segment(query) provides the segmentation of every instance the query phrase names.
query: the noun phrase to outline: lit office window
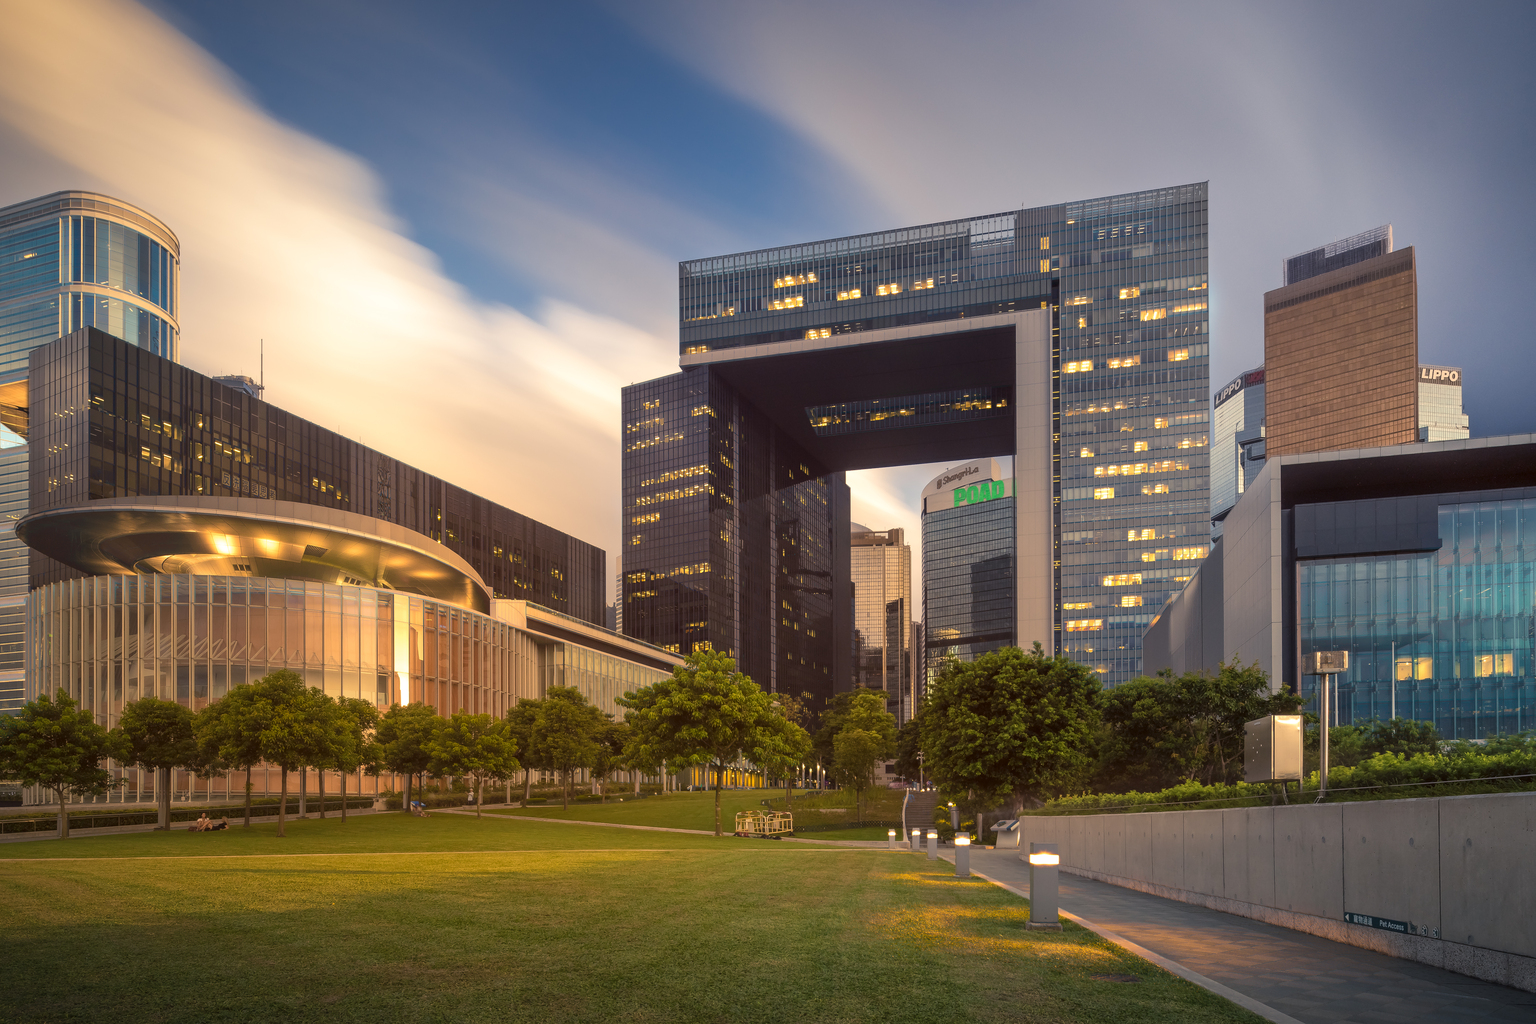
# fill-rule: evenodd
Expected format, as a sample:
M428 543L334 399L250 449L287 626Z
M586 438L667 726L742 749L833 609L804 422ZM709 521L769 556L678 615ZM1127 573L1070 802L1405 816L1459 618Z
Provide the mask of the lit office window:
M1096 500L1110 499L1114 498L1114 487L1093 488L1093 498Z
M1102 629L1103 623L1103 619L1082 619L1080 620L1067 620L1064 624L1066 632L1072 632L1097 631Z
M1120 607L1139 607L1143 605L1143 597L1139 595L1127 595L1120 598Z
M1159 320L1166 318L1167 314L1166 308L1160 307L1158 308L1142 310L1140 314L1140 320L1143 322Z
M1102 585L1106 587L1137 585L1142 585L1142 573L1124 573L1105 575L1102 580Z

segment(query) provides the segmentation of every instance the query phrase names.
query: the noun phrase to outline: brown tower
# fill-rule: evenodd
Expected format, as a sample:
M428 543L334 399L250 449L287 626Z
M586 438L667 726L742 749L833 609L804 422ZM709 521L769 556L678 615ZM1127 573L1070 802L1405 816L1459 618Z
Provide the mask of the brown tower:
M1269 456L1385 446L1415 442L1417 435L1417 296L1414 251L1411 246L1308 277L1265 294L1266 446Z

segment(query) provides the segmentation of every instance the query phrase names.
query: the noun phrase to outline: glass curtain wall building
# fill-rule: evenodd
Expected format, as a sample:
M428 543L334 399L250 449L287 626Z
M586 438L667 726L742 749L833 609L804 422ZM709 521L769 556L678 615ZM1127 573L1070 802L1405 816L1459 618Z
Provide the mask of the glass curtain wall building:
M742 348L767 357L795 345L1044 308L1052 311L1052 431L1030 442L1049 447L1055 500L1051 530L1057 553L1051 579L1030 582L1048 588L1057 607L1051 647L1091 666L1110 684L1138 675L1140 634L1157 606L1186 580L1208 548L1209 351L1207 269L1207 185L1199 183L684 262L680 267L680 356L686 372L625 391L626 631L636 599L676 565L697 564L698 551L722 534L723 523L673 504L668 510L639 507L640 482L662 473L696 468L700 487L724 487L710 475L730 468L682 457L664 468L651 465L648 445L682 444L692 406L677 403L664 429L647 428L645 404L686 385L716 410L726 406L723 355ZM932 448L944 428L1012 417L1015 404L1011 385L924 391L920 372L880 393L848 394L848 401L811 401L775 412L775 428L804 440L806 476L819 479L847 469L948 460L958 452ZM686 651L707 619L667 613L675 624L633 633ZM711 615L740 612L751 591L734 577L723 584ZM739 439L722 422L720 451ZM1066 634L1063 618L1091 624ZM869 437L889 438L877 454ZM989 454L1013 454L1011 441Z
M1460 367L1429 366L1420 364L1419 368L1418 405L1419 440L1431 442L1467 438L1471 435L1469 417L1463 412L1462 393L1463 374Z
M179 358L179 241L165 224L143 210L113 198L89 192L65 191L0 208L0 511L6 525L0 532L0 713L17 710L23 701L23 603L27 594L26 549L11 530L27 510L27 369L29 352L83 326L93 326L172 360Z
M1265 457L1264 397L1265 389L1265 372L1262 366L1240 374L1215 394L1213 402L1213 426L1211 439L1210 500L1212 539L1220 538L1225 517L1255 477Z
M854 685L886 691L888 710L896 717L898 725L910 719L912 712L912 681L909 675L911 622L911 550L901 530L873 531L859 524L851 524L851 564L854 604Z
M990 459L948 469L928 484L922 496L924 657L922 673L924 687L937 675L946 659L971 660L983 653L1019 644L1015 634L1015 528L1013 482L996 461Z

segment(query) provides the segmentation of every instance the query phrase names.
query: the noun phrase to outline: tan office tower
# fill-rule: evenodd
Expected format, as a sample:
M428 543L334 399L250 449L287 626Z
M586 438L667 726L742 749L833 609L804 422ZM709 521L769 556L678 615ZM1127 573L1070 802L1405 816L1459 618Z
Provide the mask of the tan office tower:
M1384 446L1415 442L1418 435L1418 355L1416 271L1413 247L1393 252L1389 225L1289 259L1285 265L1286 286L1265 294L1266 449L1269 456Z
M874 531L856 523L851 526L851 571L854 593L855 662L854 685L886 690L887 708L901 724L911 713L910 639L911 635L911 546L904 544L904 530Z

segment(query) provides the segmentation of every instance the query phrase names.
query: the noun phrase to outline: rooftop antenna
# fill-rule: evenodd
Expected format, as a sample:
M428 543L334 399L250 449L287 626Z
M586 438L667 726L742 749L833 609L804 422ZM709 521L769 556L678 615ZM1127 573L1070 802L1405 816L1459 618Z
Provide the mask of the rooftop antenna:
M260 394L264 395L264 338L259 340L259 376L258 389Z

